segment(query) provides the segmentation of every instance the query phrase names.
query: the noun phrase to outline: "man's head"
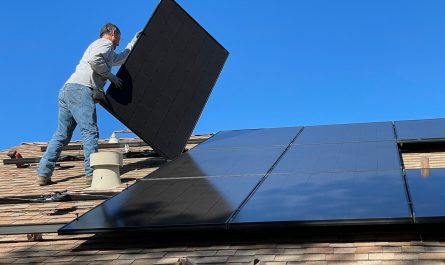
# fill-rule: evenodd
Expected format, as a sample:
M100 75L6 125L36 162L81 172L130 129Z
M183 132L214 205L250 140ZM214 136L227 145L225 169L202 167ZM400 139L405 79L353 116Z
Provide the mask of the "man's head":
M115 25L111 23L107 23L101 28L100 32L100 36L101 38L105 38L113 42L113 45L115 49L119 45L121 33L118 27Z

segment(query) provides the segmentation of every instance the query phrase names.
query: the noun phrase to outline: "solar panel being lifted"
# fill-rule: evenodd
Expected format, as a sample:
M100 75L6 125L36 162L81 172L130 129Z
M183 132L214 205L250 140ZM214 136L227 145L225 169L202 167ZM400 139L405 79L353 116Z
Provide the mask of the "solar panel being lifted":
M124 87L120 89L111 84L107 91L106 99L100 104L155 150L163 156L170 159L175 158L181 154L205 105L228 56L227 50L222 46L173 0L162 0L147 24L142 34L125 63L116 74L124 81Z

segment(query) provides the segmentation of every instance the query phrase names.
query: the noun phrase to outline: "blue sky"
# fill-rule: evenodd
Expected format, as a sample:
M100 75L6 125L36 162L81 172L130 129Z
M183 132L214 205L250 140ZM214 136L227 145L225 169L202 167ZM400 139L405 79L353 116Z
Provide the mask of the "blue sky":
M293 0L273 1L251 0L177 0L180 4L230 52L229 58L195 129L195 133L207 133L233 129L362 122L445 117L444 99L445 89L445 1L437 0L422 1L374 0ZM2 92L0 117L2 126L0 133L0 150L23 142L48 141L57 127L57 92L73 71L85 48L96 39L101 26L108 21L118 24L123 34L120 49L124 48L135 32L143 28L158 2L154 0L108 1L96 0L58 1L6 0L1 3L1 16L0 67ZM98 115L101 138L108 138L113 130L126 128L98 105ZM81 139L77 131L73 139Z

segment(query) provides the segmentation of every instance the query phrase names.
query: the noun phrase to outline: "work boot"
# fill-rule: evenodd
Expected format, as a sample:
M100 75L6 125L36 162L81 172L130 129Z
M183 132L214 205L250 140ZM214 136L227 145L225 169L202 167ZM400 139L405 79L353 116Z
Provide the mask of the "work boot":
M53 184L53 182L52 182L50 177L46 176L38 176L37 183L40 186L44 186Z
M85 182L89 188L90 185L91 187L92 182L92 178L94 177L91 176L85 176Z

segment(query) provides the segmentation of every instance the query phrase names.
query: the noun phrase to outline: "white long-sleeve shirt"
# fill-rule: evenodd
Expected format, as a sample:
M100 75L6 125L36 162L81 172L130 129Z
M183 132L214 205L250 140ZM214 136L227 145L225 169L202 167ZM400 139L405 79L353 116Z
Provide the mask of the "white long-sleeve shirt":
M103 89L106 82L112 74L111 71L112 66L120 65L124 63L128 56L134 44L133 41L129 43L122 53L114 53L113 44L109 39L101 38L91 43L84 53L79 63L76 67L75 71L65 83L71 83L80 84L95 89Z

